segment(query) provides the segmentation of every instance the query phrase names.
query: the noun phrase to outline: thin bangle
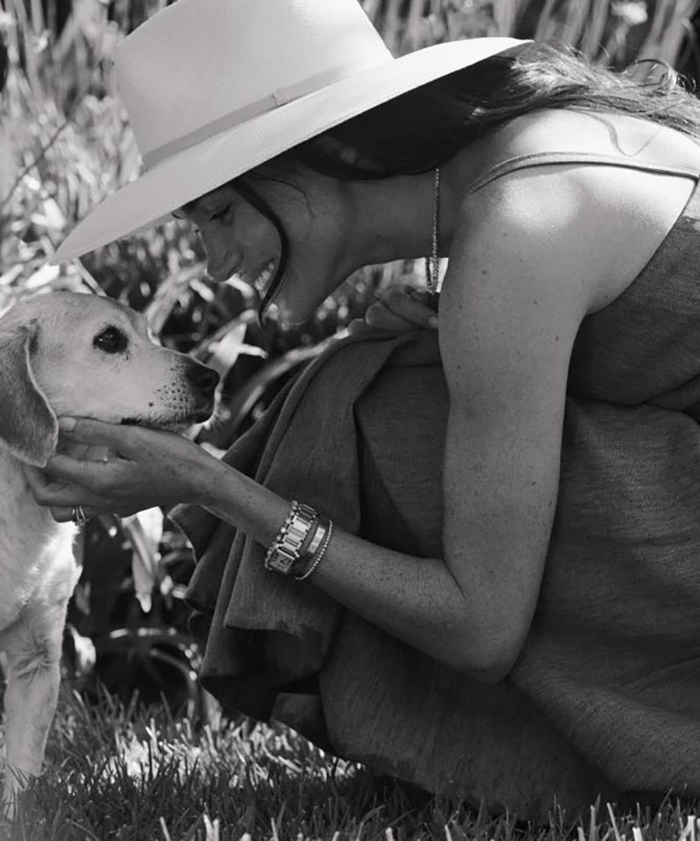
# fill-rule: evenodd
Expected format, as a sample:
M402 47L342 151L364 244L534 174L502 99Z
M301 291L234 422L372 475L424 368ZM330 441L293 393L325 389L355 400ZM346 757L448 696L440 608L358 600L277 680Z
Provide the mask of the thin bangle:
M330 542L333 528L333 524L332 520L328 520L327 530L322 545L308 570L301 575L294 577L298 581L302 581L307 579L315 572L324 556Z
M315 562L317 553L323 545L328 533L328 521L324 519L319 518L316 523L316 529L311 542L314 545L309 545L307 552L300 558L300 562L291 575L296 579L301 579Z
M303 558L308 558L312 559L319 548L326 534L326 530L321 519L317 518L315 522L315 529L313 534L308 542L308 545L300 549L300 556Z

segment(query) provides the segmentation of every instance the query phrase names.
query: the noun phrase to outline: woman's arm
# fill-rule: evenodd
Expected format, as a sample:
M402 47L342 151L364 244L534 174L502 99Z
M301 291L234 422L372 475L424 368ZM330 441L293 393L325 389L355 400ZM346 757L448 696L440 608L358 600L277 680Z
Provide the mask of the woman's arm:
M445 559L425 559L394 552L337 530L311 582L360 615L436 659L488 682L504 678L521 649L537 601L557 494L560 447L568 363L577 329L611 266L611 248L595 235L611 223L596 218L599 205L581 202L576 177L542 179L540 175L510 177L482 191L480 204L465 204L462 232L456 236L442 293L440 340L451 400L444 468L445 526ZM181 438L156 431L79 421L73 437L85 443L107 445L122 455L106 464L81 462L58 455L47 468L57 482L48 482L36 471L29 471L36 496L44 505L82 505L125 513L158 504L199 503L269 547L287 516L290 503Z
M273 542L289 512L291 503L222 462L189 441L169 433L134 427L124 427L88 419L62 419L62 434L75 443L109 447L115 454L107 462L78 460L65 455L54 456L45 472L28 466L24 469L38 503L51 507L58 519L69 520L73 505L84 505L92 511L113 511L124 516L153 506L185 502L200 505L253 537L266 548ZM335 529L326 555L307 586L313 583L362 616L441 662L489 681L503 676L494 674L464 644L466 606L459 587L442 559L425 559L397 553Z
M604 262L591 255L591 233L597 226L581 216L586 205L570 180L550 178L558 194L549 196L530 174L495 184L481 194L481 202L465 206L464 234L456 238L442 292L440 319L440 347L450 398L444 468L444 540L445 562L463 592L474 632L488 650L495 672L507 673L521 650L536 607L556 505L568 368L572 347L581 322L593 301Z
M492 673L489 662L480 662L478 653L464 646L465 620L465 600L458 584L442 559L419 558L381 547L336 528L323 560L309 581L358 614L437 660L482 680L499 680L505 675ZM198 502L218 517L244 530L265 546L270 545L289 512L289 502L222 463L218 463L218 468Z
M465 207L463 232L456 238L442 292L440 342L451 402L444 462L444 559L420 559L382 549L352 536L336 533L313 579L316 585L357 613L436 658L479 679L491 681L505 677L520 652L536 606L557 498L562 428L570 352L581 321L604 284L612 262L601 241L597 254L592 254L592 237L601 224L594 211L585 219L586 204L576 177L553 179L555 192L547 196L537 178L528 176L492 186L475 205ZM204 504L226 519L229 499L240 498L240 478L231 475L218 486L225 500L207 499ZM251 509L246 530L255 529L255 488L251 482ZM276 511L280 520L287 514L286 500Z

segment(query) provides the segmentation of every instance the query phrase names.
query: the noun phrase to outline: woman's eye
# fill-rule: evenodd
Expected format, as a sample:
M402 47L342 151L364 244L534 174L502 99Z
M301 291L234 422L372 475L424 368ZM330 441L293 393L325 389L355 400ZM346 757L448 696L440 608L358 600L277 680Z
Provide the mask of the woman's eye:
M108 327L95 336L93 343L94 346L103 352L112 354L117 353L124 352L128 345L128 340L126 335L119 329L115 327Z
M213 221L218 221L222 220L226 218L229 212L231 205L229 205L217 211L211 215L210 219Z

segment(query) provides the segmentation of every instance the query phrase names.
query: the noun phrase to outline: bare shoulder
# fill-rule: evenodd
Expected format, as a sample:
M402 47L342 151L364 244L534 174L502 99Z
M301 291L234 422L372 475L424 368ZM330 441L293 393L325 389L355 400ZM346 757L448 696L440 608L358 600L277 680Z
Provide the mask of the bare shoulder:
M557 262L564 282L585 266L583 281L589 292L588 312L599 309L620 295L643 269L681 213L693 189L694 181L689 177L640 170L626 163L642 160L700 171L700 147L694 140L671 129L623 115L602 115L568 111L543 111L516 119L495 134L481 164L485 170L506 160L550 152L571 153L571 161L537 166L524 165L499 177L475 192L465 191L461 207L461 240L487 242L491 248L503 248L506 237L525 247L535 246L546 265ZM591 165L585 156L594 154L620 158L621 166Z
M533 174L517 173L517 177L498 179L479 196L466 198L460 223L453 238L448 269L443 282L440 310L440 337L444 361L453 360L458 367L465 356L471 359L470 367L473 374L493 352L493 358L483 366L484 388L493 393L492 363L523 361L527 350L532 351L547 335L545 354L552 360L561 355L562 369L568 364L568 354L582 319L595 305L598 286L608 267L591 238L592 225L581 206L579 187L570 179L550 179L541 184ZM532 368L541 373L549 366L538 364Z
M444 290L457 299L475 294L473 287L485 285L492 292L496 285L507 297L526 294L545 299L550 307L556 301L568 301L583 315L596 307L600 285L623 269L618 266L619 238L623 227L609 236L600 215L615 217L614 206L590 181L568 166L519 170L496 180L475 194L465 196L462 200L458 224L449 254L450 260ZM617 242L617 252L602 246L600 238Z

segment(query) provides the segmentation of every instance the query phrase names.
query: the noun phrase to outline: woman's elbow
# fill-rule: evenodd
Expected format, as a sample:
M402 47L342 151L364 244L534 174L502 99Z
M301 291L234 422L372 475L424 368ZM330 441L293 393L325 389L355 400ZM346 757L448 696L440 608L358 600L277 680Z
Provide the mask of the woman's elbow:
M515 663L515 658L511 659L501 659L499 658L475 665L469 671L469 675L477 682L490 685L502 682L508 677Z
M479 645L475 645L473 638L468 644L460 646L460 650L456 655L455 667L479 683L488 684L500 683L508 677L518 658L522 648L523 640L496 641L492 640L486 641Z

